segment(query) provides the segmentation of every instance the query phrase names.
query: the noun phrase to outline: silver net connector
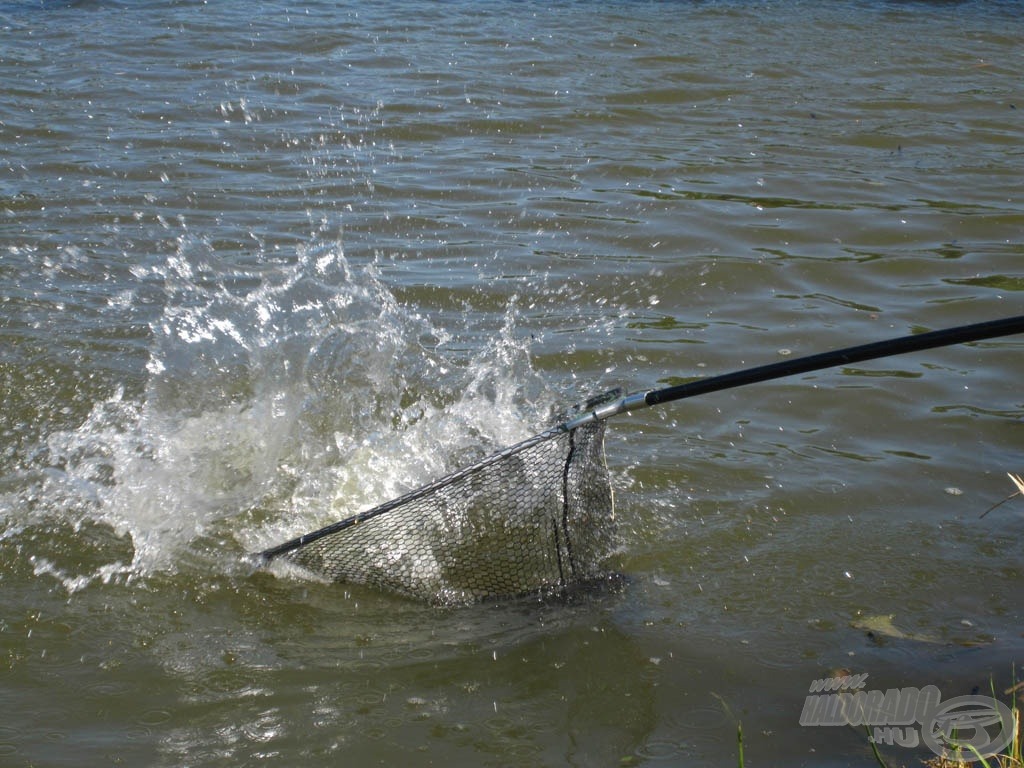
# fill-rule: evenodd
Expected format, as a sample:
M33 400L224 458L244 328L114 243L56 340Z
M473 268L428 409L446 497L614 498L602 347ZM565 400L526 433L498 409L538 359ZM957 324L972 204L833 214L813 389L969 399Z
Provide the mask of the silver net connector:
M615 398L608 400L600 399L585 412L563 423L563 429L570 430L591 422L603 421L611 417L625 412L648 407L645 397L645 393L636 393L623 396L617 396L619 390L614 390Z

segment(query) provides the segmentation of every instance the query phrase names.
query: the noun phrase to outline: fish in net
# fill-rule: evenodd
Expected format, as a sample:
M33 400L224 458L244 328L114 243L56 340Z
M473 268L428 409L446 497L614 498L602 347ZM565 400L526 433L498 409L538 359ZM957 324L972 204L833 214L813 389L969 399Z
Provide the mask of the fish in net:
M605 422L593 420L576 427L557 426L399 498L261 553L264 560L283 558L335 581L368 584L399 594L438 603L462 603L524 595L556 593L580 584L599 580L604 576L601 565L614 546L613 496L604 453ZM617 390L587 403L586 410L619 394Z

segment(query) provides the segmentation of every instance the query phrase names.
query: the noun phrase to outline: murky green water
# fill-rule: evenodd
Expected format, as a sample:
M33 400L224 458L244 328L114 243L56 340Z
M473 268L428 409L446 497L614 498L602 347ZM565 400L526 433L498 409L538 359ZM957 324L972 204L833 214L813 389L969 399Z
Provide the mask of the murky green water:
M0 763L7 765L735 765L740 721L747 764L863 765L872 756L861 729L798 725L809 683L839 667L869 674L869 688L936 685L949 698L1005 680L1022 660L1023 500L978 516L1014 490L1004 473L1021 471L1021 338L978 343L733 390L613 419L607 441L622 542L612 566L629 577L624 589L554 603L514 602L447 610L285 573L252 572L243 556L400 494L439 475L480 443L506 445L541 429L551 411L614 385L636 390L890 336L1021 313L1024 282L1024 103L1019 3L285 3L0 2ZM893 763L914 763L929 751L887 747ZM885 615L904 636L874 629Z

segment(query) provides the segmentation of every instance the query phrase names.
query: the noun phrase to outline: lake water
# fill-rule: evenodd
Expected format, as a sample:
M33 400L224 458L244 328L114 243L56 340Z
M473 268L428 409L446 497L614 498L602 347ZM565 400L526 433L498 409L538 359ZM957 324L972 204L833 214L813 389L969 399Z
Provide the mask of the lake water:
M440 475L477 445L505 446L542 429L552 412L616 385L635 391L891 336L1020 314L1024 305L1024 15L1018 2L501 2L6 2L0 5L0 764L15 766L477 765L736 765L738 724L748 764L862 765L873 759L864 729L799 725L809 683L838 669L868 674L869 689L936 685L947 698L1003 686L1024 659L1024 499L979 515L1015 490L1005 473L1024 471L1021 337L947 348L717 393L611 419L606 444L616 497L622 587L562 601L525 600L447 609L294 573L253 571L244 556L386 500ZM913 764L929 751L891 745L882 751L895 764Z

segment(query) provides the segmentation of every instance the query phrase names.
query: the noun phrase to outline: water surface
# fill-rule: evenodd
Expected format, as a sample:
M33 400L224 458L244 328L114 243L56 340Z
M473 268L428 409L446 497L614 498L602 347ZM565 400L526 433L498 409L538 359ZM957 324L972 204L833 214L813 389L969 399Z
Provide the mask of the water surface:
M1 761L12 765L396 764L423 765L733 765L740 721L749 763L860 765L872 758L862 730L798 725L809 683L840 667L869 674L871 688L937 685L948 698L1006 679L1022 655L1022 501L979 515L1014 490L1004 473L1021 471L1020 339L1007 338L756 385L614 419L607 439L621 543L610 567L629 577L624 588L570 599L443 609L287 572L253 572L244 556L397 495L446 471L484 445L503 446L540 430L552 412L615 385L637 390L891 336L1022 313L1024 237L1021 17L1018 3L304 3L0 2L0 635ZM863 629L875 616L890 616L905 638ZM887 757L908 764L929 752L890 747Z

